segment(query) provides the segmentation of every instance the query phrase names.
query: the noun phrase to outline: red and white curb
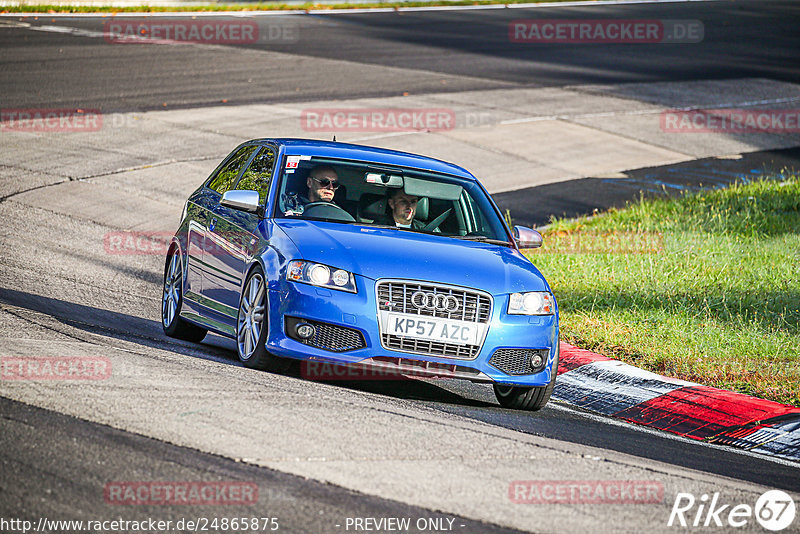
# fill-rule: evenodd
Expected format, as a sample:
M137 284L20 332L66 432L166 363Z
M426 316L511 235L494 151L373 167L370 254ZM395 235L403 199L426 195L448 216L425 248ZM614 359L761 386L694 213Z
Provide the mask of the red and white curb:
M561 343L558 377L552 398L598 413L693 439L730 446L783 458L800 461L800 408L742 394L658 375L565 343Z

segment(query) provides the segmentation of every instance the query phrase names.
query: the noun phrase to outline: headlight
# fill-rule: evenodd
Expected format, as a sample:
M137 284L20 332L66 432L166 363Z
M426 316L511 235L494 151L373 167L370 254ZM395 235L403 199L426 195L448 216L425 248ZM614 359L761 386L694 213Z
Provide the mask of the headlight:
M554 314L555 308L553 296L547 292L528 292L526 293L514 293L510 295L508 310L508 314L533 315L550 315Z
M294 260L289 263L287 270L287 279L291 281L306 283L313 285L356 293L355 277L350 272L321 264L299 260Z

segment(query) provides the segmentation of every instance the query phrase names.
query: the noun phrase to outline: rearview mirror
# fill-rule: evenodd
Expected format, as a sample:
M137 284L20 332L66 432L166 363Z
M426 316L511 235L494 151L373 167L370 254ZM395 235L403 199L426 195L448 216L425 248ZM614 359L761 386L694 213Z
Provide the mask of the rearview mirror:
M372 172L366 172L364 180L367 183L374 184L394 188L398 188L403 186L403 177L399 175L394 175L386 173Z
M541 247L543 242L542 235L537 231L527 227L521 226L514 226L514 238L517 244L520 249L528 249Z
M258 191L246 190L229 190L224 193L220 202L222 206L249 212L256 212L260 205L260 199Z

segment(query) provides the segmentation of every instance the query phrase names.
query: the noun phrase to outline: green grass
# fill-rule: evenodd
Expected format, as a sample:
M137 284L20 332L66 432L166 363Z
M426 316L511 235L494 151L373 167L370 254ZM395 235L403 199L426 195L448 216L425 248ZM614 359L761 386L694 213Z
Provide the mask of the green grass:
M563 340L659 373L790 404L800 407L800 180L793 176L782 180L768 180L669 199L644 199L596 217L573 220L554 220L544 237L544 247L529 255L551 284L560 306ZM597 243L621 242L628 253L600 252ZM630 253L641 241L648 245L639 253Z
M123 7L111 6L49 5L50 4L4 6L0 7L0 13L127 13L150 12L184 12L207 11L260 11L346 9L423 7L438 6L462 6L531 3L557 3L571 0L430 0L401 2L394 1L359 3L346 3L336 4L307 2L302 4L264 3L212 3L201 5L171 6L127 6Z

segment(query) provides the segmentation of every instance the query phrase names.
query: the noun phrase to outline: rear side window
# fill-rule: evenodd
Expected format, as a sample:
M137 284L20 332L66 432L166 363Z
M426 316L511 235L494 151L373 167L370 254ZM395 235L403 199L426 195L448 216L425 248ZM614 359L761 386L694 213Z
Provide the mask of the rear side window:
M208 184L208 187L222 194L229 190L235 182L242 168L246 164L250 157L258 146L251 145L240 148L236 153Z
M249 166L245 171L236 187L239 190L253 190L259 193L260 203L264 203L271 183L275 159L273 151L265 146L253 159Z

